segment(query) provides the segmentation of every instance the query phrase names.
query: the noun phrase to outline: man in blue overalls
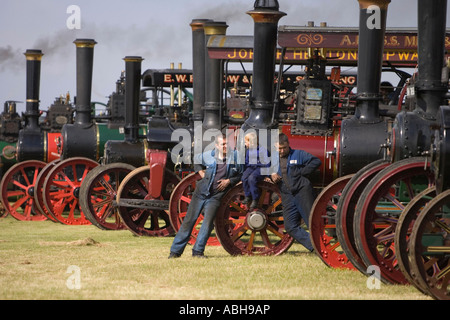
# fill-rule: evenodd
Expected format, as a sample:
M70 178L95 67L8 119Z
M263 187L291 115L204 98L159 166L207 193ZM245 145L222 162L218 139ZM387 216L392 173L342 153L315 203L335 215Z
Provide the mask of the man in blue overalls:
M169 258L176 258L181 256L189 240L193 228L202 210L204 218L195 243L192 250L193 257L205 257L204 252L207 241L213 229L213 224L217 210L221 203L221 199L229 189L240 181L243 169L243 165L238 164L236 151L231 152L227 157L227 142L225 136L217 135L215 143L215 149L207 151L194 157L195 163L200 164L204 169L198 171L202 179L198 181L185 217L180 228L175 237L170 250Z
M316 157L303 150L295 150L290 148L288 137L282 133L279 136L278 152L279 150L279 163L278 172L271 174L271 180L279 185L281 194L283 209L283 215L286 232L290 235L307 249L313 251L309 233L302 228L300 224L302 218L309 228L309 215L315 199L312 185L308 177L314 171L321 165L321 161Z

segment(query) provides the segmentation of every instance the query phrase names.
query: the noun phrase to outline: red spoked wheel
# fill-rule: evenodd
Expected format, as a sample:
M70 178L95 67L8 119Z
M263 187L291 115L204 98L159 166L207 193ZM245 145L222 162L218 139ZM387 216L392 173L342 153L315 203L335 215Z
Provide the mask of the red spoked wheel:
M424 169L426 163L424 158L409 158L392 164L378 173L369 183L362 193L356 207L354 226L354 230L357 248L362 259L367 266L374 265L379 266L381 280L386 283L396 283L407 284L408 282L398 265L395 253L394 242L395 231L400 214L412 199L423 190L433 184L434 176L428 168Z
M6 211L12 216L18 220L25 221L42 221L47 219L47 217L39 212L35 207L34 195L35 191L35 182L40 171L45 167L46 163L41 161L33 160L27 160L13 165L4 175L0 185L2 203Z
M38 175L36 180L35 187L36 192L34 194L35 206L38 211L49 219L54 222L58 222L48 211L44 203L43 194L43 185L47 176L48 173L53 169L55 165L59 163L61 161L58 159L56 159L47 164L40 172Z
M50 171L45 179L43 187L43 197L45 206L48 212L58 221L67 225L89 225L91 223L85 216L80 206L79 201L80 188L82 183L89 171L98 166L99 164L93 160L82 157L74 157L62 161L57 164Z
M175 232L178 232L185 217L187 212L187 209L191 201L192 195L195 189L195 185L201 178L198 173L191 173L180 181L173 191L170 198L169 207L169 214L170 220ZM203 216L201 213L197 220L193 229L189 243L194 245L198 234L203 220ZM210 236L207 242L207 245L216 246L220 245L220 243L216 236Z
M242 203L245 197L242 184L236 185L227 192L222 199L222 205L217 212L215 220L215 228L218 239L225 250L232 255L278 255L287 251L293 243L294 239L284 231L284 220L282 215L281 196L279 189L275 184L263 181L257 185L261 190L261 196L258 202L257 209L250 211Z
M353 177L352 177L343 190L336 209L336 231L338 240L343 251L354 267L363 273L366 273L367 267L362 260L357 250L353 228L355 210L357 202L360 197L362 192L371 179L379 172L390 164L390 162L383 160L378 160L360 169Z
M131 165L123 163L113 163L107 165L95 167L88 173L82 183L80 190L80 206L86 218L94 225L103 230L121 230L126 228L119 215L117 206L115 206L115 202L119 185L126 175L136 168Z
M450 300L450 190L446 190L438 195L426 205L414 224L411 234L410 244L411 266L411 273L414 279L422 285L433 298L441 300Z
M414 198L404 209L398 221L395 233L394 242L395 251L398 264L406 279L419 290L427 295L427 290L417 281L413 277L411 273L410 253L409 248L409 242L412 229L417 218L423 209L436 195L436 189L434 186L426 189Z
M166 212L169 207L169 201L171 193L180 180L173 172L166 169L161 189L161 195L159 199L152 199L149 192L150 167L146 166L136 169L129 173L122 181L117 192L117 202L124 200L130 204L119 205L119 213L125 226L134 234L140 236L155 236L160 237L169 236L174 234L174 230L170 222L169 216ZM142 207L139 207L139 200L144 200ZM145 208L146 200L150 200Z
M335 268L342 268L354 270L354 267L346 256L342 249L336 233L336 213L337 205L340 200L342 191L353 175L348 175L335 180L325 188L322 191L317 197L312 207L309 222L311 241L316 253L326 265Z

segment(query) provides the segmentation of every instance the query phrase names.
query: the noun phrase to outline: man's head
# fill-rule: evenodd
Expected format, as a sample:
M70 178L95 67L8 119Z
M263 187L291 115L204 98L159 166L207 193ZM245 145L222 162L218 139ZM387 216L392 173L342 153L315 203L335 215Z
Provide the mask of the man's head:
M227 152L227 140L225 136L223 135L217 135L215 141L215 147L219 154L218 154L220 158L224 158L226 156Z
M279 136L279 141L277 145L276 143L276 146L278 149L280 157L286 157L289 153L290 146L289 145L289 140L286 134L282 133L280 133Z

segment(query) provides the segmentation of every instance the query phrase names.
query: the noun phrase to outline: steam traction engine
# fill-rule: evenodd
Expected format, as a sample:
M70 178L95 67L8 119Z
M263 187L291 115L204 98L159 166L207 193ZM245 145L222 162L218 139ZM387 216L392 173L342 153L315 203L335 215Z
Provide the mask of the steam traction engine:
M74 225L93 223L85 215L80 205L80 191L82 183L90 171L98 166L105 149L106 142L110 140L123 139L124 135L122 128L124 124L123 115L123 91L119 82L117 86L117 92L111 95L108 105L109 110L108 123L98 121L92 116L91 95L93 60L93 53L96 42L91 39L77 39L75 43L77 52L77 87L76 116L73 124L67 124L63 126L61 136L61 160L50 164L43 170L40 180L42 184L40 204L42 202L42 208L50 214L56 220L65 224ZM136 134L146 130L138 123L133 128ZM125 134L128 129L125 125Z
M79 39L75 41L77 49L77 82L76 113L75 122L72 121L72 107L66 102L55 103L49 108L45 121L39 124L39 86L40 66L42 54L39 50L28 50L26 54L27 60L27 110L25 114L26 124L19 134L16 151L16 158L19 163L11 168L2 180L2 201L9 212L19 220L44 220L48 218L52 220L68 224L85 224L90 222L84 218L83 214L78 207L79 187L83 178L89 170L98 165L97 161L102 153L105 142L112 138L122 138L123 134L116 125L110 127L104 123L96 123L93 118L90 98L91 90L94 40L88 39ZM61 193L62 188L61 179L69 182L71 192L67 192L68 186ZM47 175L54 169L54 174L51 178ZM114 119L110 119L110 123L118 124Z
M51 161L59 156L57 149L57 137L61 134L49 131L40 126L39 121L40 114L39 105L40 69L43 53L39 50L28 50L25 52L27 73L25 125L19 132L17 139L15 151L10 153L9 160L15 160L19 163L13 164L4 175L0 186L2 203L8 213L17 219L22 220L43 220L47 218L36 211L34 205L34 198L35 190L34 186L37 174L45 165L47 161Z
M414 110L401 112L396 117L387 144L380 146L388 151L385 159L373 162L354 174L340 178L324 189L317 199L311 215L311 220L315 219L316 223L311 222L311 236L314 241L317 252L324 262L330 266L355 268L367 275L369 266L379 266L382 280L386 283L413 283L423 292L431 292L418 283L426 281L430 282L430 276L439 289L434 292L433 296L448 297L448 280L445 276L445 237L440 230L438 235L441 246L437 248L436 257L432 253L426 257L428 272L427 281L424 273L417 273L417 261L420 260L422 264L428 253L416 252L416 267L411 263L412 245L408 245L415 236L416 225L411 229L415 219L419 220L423 206L435 195L435 176L430 169L429 161L421 157L429 151L432 143L436 121L444 112L438 113L440 105L445 104L446 92L448 100L448 76L441 77L449 73L443 63L445 47L445 21L446 1L437 1L432 4L418 0L419 19L418 50L419 62L418 75L414 83L416 105ZM431 152L434 156L439 153L433 147ZM422 241L428 241L427 236L422 236ZM446 125L441 125L441 138L443 130ZM434 259L438 259L439 263L432 263ZM383 6L386 11L388 2ZM441 211L439 219L444 216ZM358 91L362 88L358 85Z

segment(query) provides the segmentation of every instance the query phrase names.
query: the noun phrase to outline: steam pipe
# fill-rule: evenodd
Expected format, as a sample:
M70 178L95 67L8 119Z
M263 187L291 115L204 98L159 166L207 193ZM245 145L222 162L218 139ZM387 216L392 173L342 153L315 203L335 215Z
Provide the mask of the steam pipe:
M390 0L358 0L360 8L359 33L358 55L357 100L357 110L356 114L362 123L375 123L381 121L379 114L380 88L382 68L384 44L384 39L386 27L386 21L387 11Z
M254 20L254 42L253 65L253 75L251 103L249 117L245 122L243 128L249 127L250 128L261 129L273 126L272 119L272 111L274 106L273 95L274 94L273 83L274 76L277 34L277 29L278 21L286 14L279 11L279 5L277 0L256 0L254 6L254 10L247 12Z
M418 76L418 80L415 85L416 89L416 95L419 104L423 103L426 108L426 112L433 116L436 116L440 106L443 104L447 90L446 83L443 83L441 77L444 65L445 49L446 17L447 11L447 0L438 0L430 1L418 0L418 67L419 71Z

